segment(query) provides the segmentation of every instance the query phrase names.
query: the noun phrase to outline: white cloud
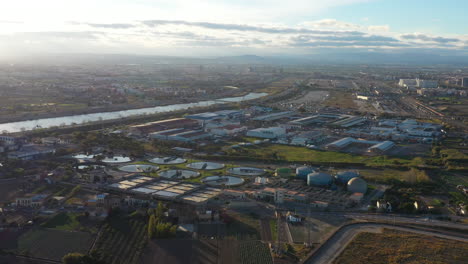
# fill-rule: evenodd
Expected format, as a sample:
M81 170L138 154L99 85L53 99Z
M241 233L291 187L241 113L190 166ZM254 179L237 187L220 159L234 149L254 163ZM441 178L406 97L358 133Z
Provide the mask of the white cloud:
M390 30L390 26L388 25L372 25L367 27L368 31L377 32L389 32Z

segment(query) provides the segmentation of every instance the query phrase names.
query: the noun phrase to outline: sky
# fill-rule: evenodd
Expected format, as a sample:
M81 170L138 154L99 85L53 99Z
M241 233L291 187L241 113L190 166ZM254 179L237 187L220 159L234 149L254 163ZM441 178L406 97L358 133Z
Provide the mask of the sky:
M0 0L0 57L40 53L111 53L202 57L207 56L224 56L250 54L265 55L289 55L312 54L326 49L333 52L418 51L429 51L439 54L466 54L468 50L468 1L460 0L280 0L89 0Z

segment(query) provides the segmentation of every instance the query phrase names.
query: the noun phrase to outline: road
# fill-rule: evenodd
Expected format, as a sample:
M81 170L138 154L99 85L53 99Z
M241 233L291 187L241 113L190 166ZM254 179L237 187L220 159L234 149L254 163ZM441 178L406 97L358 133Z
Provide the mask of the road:
M426 215L424 216L417 216L390 214L370 214L366 213L346 212L312 212L310 217L317 216L328 217L330 218L343 217L374 222L383 222L399 224L413 224L424 225L430 227L438 227L455 228L464 230L468 230L468 225L446 221L442 221L433 219ZM301 215L307 215L307 211L296 210L296 214L297 213ZM452 218L456 218L455 216L451 216Z
M385 224L365 223L358 223L345 226L339 230L330 238L307 260L303 263L312 264L327 264L332 263L333 260L341 254L341 253L357 234L364 232L380 232L381 228L385 228L415 233L460 241L463 242L468 243L468 238L449 234L445 234L441 232L435 232L413 228Z

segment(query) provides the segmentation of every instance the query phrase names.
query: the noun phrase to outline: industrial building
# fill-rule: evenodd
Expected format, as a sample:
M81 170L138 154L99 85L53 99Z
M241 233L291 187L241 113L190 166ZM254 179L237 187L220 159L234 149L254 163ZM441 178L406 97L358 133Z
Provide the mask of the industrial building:
M155 132L149 134L149 137L152 138L162 140L168 140L186 142L193 142L198 140L208 138L212 136L202 130L193 130L189 129L175 128L177 129L172 129Z
M349 192L356 193L360 193L365 194L367 191L367 185L366 181L359 177L357 177L350 180L347 185L347 189Z
M390 149L395 146L395 143L391 141L385 141L383 142L366 140L360 139L356 139L351 137L347 137L335 141L327 145L326 148L330 150L342 150L347 147L353 144L357 144L361 145L368 146L367 151L370 152L378 152L382 153Z
M194 114L185 116L185 118L189 119L196 120L201 123L208 121L227 119L238 119L243 117L244 113L242 110L222 110L220 111L213 112L209 112Z
M268 128L260 128L249 130L246 135L252 137L263 138L270 139L274 139L286 136L286 129L281 127L270 127Z
M307 185L312 186L312 185L319 186L326 186L330 185L333 181L333 180L332 176L326 173L320 172L314 172L307 175Z
M303 132L296 135L291 138L291 144L294 145L304 146L310 144L316 144L322 142L326 137L326 135L321 131L309 131L307 132Z
M338 172L335 176L336 181L342 184L347 184L351 179L356 178L360 176L357 172L351 171L340 171L342 172Z
M284 111L286 112L281 112L271 113L255 117L255 118L251 119L255 121L259 121L266 122L273 121L293 116L296 113L292 111Z
M11 152L10 151L7 155L9 159L30 160L36 159L42 157L46 155L55 154L56 149L52 147L39 145L29 144L31 145L25 145L23 146L18 150Z

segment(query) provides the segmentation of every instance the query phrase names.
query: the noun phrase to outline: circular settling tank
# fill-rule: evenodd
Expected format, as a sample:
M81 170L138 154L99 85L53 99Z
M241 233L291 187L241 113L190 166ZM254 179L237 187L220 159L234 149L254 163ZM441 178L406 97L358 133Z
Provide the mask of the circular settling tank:
M208 185L213 186L220 186L224 185L225 186L235 186L240 185L244 183L244 179L238 177L232 176L208 176L202 180L202 182Z
M99 169L103 169L106 167L102 165L78 165L76 168L79 170L83 170L92 169L94 170Z
M102 161L102 162L107 163L124 163L132 161L130 157L122 156L114 156L112 157L105 157Z
M159 171L159 176L164 178L171 179L185 179L192 178L200 176L200 173L195 171L189 170L165 170L160 172Z
M230 174L231 173L236 175L247 176L259 176L264 174L265 172L265 170L259 168L249 167L234 167L236 168L231 168L228 170Z
M205 170L215 170L224 168L224 164L212 162L195 162L187 165L187 167L192 168L190 169Z
M159 167L151 165L139 164L135 164L131 165L128 165L120 167L119 168L120 171L129 172L129 173L138 172L144 173L145 172L153 172L158 170L159 168Z
M186 159L181 158L177 157L159 157L149 160L150 162L162 165L170 165L181 164L186 162Z
M76 154L78 155L74 155L73 158L78 159L89 160L94 158L96 156L92 154L91 155L81 154Z

